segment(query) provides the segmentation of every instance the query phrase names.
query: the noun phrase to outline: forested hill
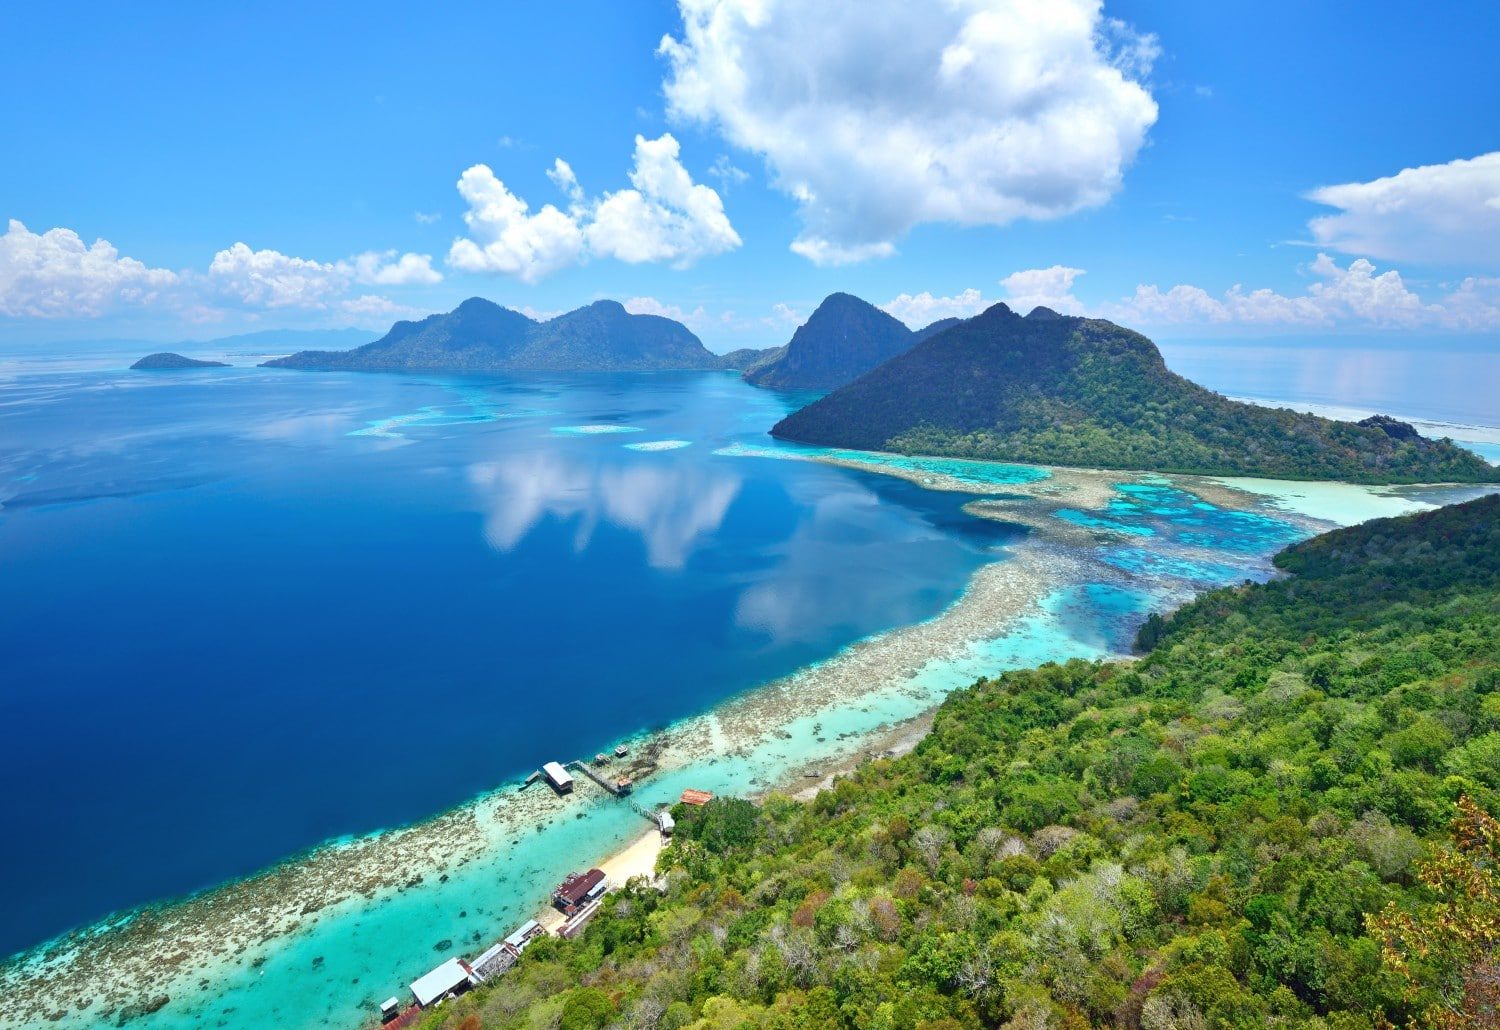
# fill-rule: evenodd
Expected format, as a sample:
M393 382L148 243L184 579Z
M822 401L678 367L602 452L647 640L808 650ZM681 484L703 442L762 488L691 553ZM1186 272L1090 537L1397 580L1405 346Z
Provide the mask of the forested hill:
M882 309L847 293L834 293L825 299L778 354L745 373L745 379L755 385L779 389L830 390L854 380L889 359L908 350L930 332L957 320L946 320L915 333Z
M724 360L708 351L691 331L674 320L652 315L632 314L616 301L599 301L543 322L480 298L470 298L450 313L433 315L419 321L398 321L386 337L350 351L306 351L263 363L267 366L318 370L486 372L533 370L556 371L614 371L725 368Z
M1500 482L1500 470L1449 442L1426 440L1405 424L1388 419L1356 424L1232 401L1169 371L1155 345L1146 337L1106 321L1062 316L1040 307L1023 319L1001 303L930 338L776 424L772 435L811 444L1069 466L1364 482Z
M1488 816L1500 807L1500 498L1492 497L1414 517L1373 522L1292 547L1277 558L1288 578L1211 593L1146 632L1154 648L1138 662L1056 664L982 681L948 698L914 754L869 762L811 802L715 800L703 809L678 808L678 838L663 858L665 893L636 887L616 896L580 940L538 942L498 985L444 1007L431 1026L898 1028L1114 1026L1127 1028L1483 1026L1500 945L1500 827Z

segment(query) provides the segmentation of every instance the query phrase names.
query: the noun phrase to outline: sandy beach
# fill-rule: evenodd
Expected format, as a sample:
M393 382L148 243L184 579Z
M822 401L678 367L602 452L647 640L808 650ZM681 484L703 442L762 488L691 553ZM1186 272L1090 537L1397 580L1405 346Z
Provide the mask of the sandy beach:
M341 959L360 991L386 994L422 970L421 950L389 969L371 969L360 948L369 935L400 935L473 954L536 911L562 871L585 867L606 849L602 867L616 883L651 873L662 844L656 832L588 782L570 796L503 787L428 821L328 845L252 877L64 936L0 970L0 990L8 1000L0 1026L88 1025L162 1011L139 1022L150 1028L196 1025L229 993L252 991L269 976L293 976L300 961L326 969ZM1057 511L1101 512L1119 497L1115 483L1171 484L1223 509L1271 513L1308 535L1373 505L1358 488L1330 493L1327 503L1311 504L1290 484L1236 489L1237 484L1173 477L1057 469L1014 483L1002 467L989 484L966 466L947 476L942 462L865 463L841 454L833 462L976 496L969 514L1025 525L1032 533L976 572L964 593L938 616L861 640L826 659L630 744L638 797L647 807L672 802L686 785L758 796L775 789L806 798L869 756L910 750L925 732L932 709L951 691L985 674L1053 659L1112 656L1096 644L1072 639L1065 628L1069 606L1089 610L1095 601L1066 595L1071 584L1150 596L1153 607L1171 607L1198 589L1190 581L1121 568L1104 560L1130 541L1113 528L1068 523ZM1268 555L1242 553L1233 560L1244 575L1270 575ZM1186 544L1171 552L1186 561L1214 556ZM1400 500L1420 507L1430 503L1408 491ZM62 970L68 971L65 993L54 987Z

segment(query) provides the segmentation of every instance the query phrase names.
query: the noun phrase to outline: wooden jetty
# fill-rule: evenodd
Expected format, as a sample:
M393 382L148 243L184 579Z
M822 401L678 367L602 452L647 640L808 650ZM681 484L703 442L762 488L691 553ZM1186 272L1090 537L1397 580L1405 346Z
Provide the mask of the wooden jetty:
M622 776L612 780L602 776L587 764L581 761L570 762L570 767L583 774L616 797L622 797L630 793L633 788L633 783L629 777Z

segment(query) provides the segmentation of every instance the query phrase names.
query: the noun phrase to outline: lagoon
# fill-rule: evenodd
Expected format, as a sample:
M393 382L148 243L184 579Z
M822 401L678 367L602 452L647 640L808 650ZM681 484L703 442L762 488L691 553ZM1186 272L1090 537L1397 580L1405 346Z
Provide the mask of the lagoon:
M14 791L5 811L18 839L41 842L1 856L0 950L15 951L122 909L126 915L17 958L1 973L9 985L44 983L58 964L86 955L101 996L147 1001L170 982L172 1002L131 1026L349 1025L452 947L470 953L530 913L564 864L591 860L640 829L630 811L589 796L515 795L515 782L544 760L583 757L625 738L661 747L662 768L641 787L644 801L666 802L687 785L745 794L819 770L981 675L1046 660L1123 654L1140 620L1204 587L1270 575L1270 553L1333 522L1451 499L1348 489L1311 502L1303 485L1203 482L802 448L769 440L764 430L802 399L758 390L724 373L479 377L319 374L240 368L157 374L62 368L0 380L0 563L6 587L0 641L8 660L0 707L15 740L0 764ZM132 909L268 869L269 873L183 904ZM90 1026L101 1008L76 999L62 1026Z

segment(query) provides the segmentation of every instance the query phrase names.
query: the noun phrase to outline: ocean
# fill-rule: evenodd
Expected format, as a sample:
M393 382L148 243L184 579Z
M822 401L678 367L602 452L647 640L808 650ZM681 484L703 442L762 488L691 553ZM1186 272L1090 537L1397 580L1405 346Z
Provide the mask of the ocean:
M133 374L108 357L76 362L0 359L0 715L10 732L0 769L11 789L2 809L14 846L0 852L0 955L117 914L66 949L68 957L176 910L136 909L272 868L321 869L385 831L448 812L476 822L486 843L440 877L350 895L314 920L213 955L215 974L139 1025L348 1025L458 939L479 944L534 908L564 857L639 832L628 811L570 798L568 813L522 831L500 797L543 761L586 757L621 740L702 732L701 760L662 772L654 801L686 786L751 790L929 705L979 675L1048 659L1123 653L1144 613L1202 586L1266 576L1268 555L1312 530L1297 514L1339 520L1410 509L1410 498L1250 485L1281 503L1287 514L1231 512L1151 479L1115 486L1107 504L988 519L966 508L979 495L1010 504L1049 473L1010 466L819 452L773 444L765 429L806 398L752 389L730 373L475 377L303 373L252 368ZM1328 373L1344 359L1310 351L1302 378L1267 358L1223 348L1168 362L1222 392L1254 398L1281 382L1305 385L1274 399L1312 408L1404 414L1481 449L1500 443L1484 355L1465 377L1448 364L1393 355L1381 376ZM1038 523L1085 541L1074 553L1036 550ZM805 702L736 713L768 682ZM1032 593L1012 598L993 571L1011 567ZM194 916L194 933L211 935L223 913ZM788 713L765 740L733 727L771 723ZM1101 549L1086 541L1101 528L1125 541ZM1429 368L1440 382L1398 393ZM438 856L462 834L434 835ZM870 678L909 661L889 684Z

